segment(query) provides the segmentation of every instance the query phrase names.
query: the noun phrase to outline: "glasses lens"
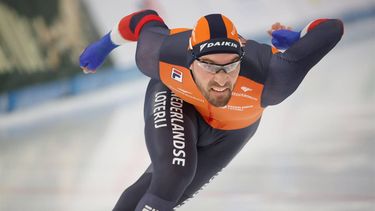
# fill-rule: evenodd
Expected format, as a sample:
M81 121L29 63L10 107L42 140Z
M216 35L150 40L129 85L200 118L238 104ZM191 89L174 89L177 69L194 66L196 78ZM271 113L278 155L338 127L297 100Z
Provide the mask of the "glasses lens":
M226 70L224 71L228 73L233 71L237 68L241 61L242 60L237 60L239 61L236 61L227 65L223 66L223 69Z
M202 62L198 60L198 65L205 70L212 73L216 73L219 69L218 68L219 66L203 62Z
M239 58L239 60L226 65L222 65L212 64L202 61L198 59L197 58L198 64L199 66L205 70L211 73L216 73L220 71L220 70L224 70L227 73L229 73L235 70L238 65L239 65L241 61Z

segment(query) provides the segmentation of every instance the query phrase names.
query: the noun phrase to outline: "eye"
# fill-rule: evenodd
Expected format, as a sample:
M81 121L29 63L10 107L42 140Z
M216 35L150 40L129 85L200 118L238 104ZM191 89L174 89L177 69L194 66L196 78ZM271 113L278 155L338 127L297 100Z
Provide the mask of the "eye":
M234 63L240 61L241 58L239 57L235 59L231 62Z
M203 63L211 65L215 65L215 63L211 62L213 61L201 60Z

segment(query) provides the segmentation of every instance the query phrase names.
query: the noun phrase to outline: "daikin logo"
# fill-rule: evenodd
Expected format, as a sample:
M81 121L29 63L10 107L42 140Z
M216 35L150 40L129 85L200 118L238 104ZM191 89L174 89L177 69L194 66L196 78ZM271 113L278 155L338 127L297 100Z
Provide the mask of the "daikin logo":
M229 41L220 41L222 42L216 41L218 42L212 42L204 43L200 45L200 51L201 51L206 48L216 47L216 46L220 47L224 46L229 47L238 48L238 45L236 43Z

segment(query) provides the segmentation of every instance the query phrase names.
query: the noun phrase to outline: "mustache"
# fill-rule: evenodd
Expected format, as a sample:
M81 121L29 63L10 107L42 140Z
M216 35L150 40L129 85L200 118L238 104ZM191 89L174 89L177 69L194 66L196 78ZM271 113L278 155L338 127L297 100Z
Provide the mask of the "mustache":
M223 86L218 83L214 81L210 81L208 84L209 87L223 87L231 89L231 83L230 82L226 82Z

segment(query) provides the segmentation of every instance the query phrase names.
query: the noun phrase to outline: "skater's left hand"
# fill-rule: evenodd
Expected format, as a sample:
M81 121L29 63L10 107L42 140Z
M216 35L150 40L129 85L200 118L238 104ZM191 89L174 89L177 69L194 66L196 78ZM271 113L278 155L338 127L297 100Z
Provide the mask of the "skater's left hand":
M271 26L271 29L267 31L268 33L272 38L272 43L276 48L281 50L285 50L292 46L294 43L300 39L300 32L298 32L292 31L292 28L288 26L283 25L278 22Z

